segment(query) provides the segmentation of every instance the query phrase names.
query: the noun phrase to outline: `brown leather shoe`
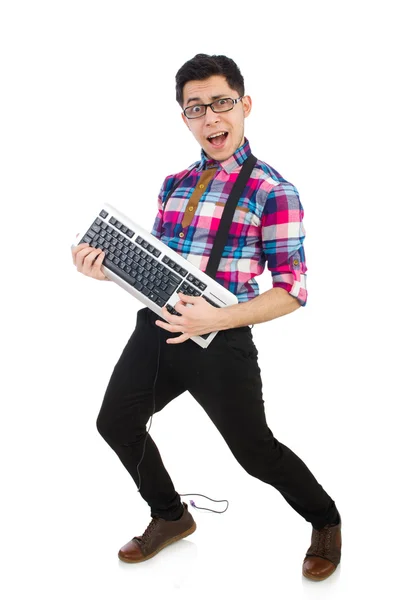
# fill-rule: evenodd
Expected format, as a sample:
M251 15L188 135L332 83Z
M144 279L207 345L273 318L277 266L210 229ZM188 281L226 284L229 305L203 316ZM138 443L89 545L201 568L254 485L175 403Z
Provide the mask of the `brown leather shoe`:
M136 536L119 550L118 556L123 562L135 563L147 560L154 556L168 545L192 534L196 529L196 524L192 516L188 510L187 504L183 501L184 511L180 519L175 521L170 521L157 517L153 518L142 536Z
M314 581L321 581L327 578L336 570L341 558L341 548L342 544L341 535L341 519L338 525L326 525L323 529L317 530L313 527L312 531L311 544L303 561L302 572L305 577Z

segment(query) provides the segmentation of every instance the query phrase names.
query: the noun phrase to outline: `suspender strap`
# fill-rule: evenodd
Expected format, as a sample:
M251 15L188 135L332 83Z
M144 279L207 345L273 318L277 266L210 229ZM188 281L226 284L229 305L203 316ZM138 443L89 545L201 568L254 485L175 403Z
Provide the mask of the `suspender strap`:
M206 274L215 279L222 254L225 246L235 210L238 202L243 192L257 160L252 153L244 162L240 172L234 184L230 194L226 202L223 212L221 220L207 266L205 272Z

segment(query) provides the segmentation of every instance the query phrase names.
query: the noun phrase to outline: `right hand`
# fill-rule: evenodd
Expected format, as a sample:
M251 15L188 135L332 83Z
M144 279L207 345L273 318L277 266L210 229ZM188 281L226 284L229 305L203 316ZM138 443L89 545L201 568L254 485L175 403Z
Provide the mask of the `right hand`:
M72 248L72 256L74 265L76 266L78 271L85 275L98 280L109 280L104 273L102 265L105 254L101 249L91 247L88 243L82 243Z

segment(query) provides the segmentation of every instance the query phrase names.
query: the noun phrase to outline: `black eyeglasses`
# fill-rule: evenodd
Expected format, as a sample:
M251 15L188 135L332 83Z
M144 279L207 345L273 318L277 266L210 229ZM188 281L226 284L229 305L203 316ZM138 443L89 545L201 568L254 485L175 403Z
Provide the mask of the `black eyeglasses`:
M184 115L189 119L199 118L205 115L207 111L207 107L211 107L212 111L216 113L226 112L232 110L237 103L245 96L242 96L236 99L228 98L222 98L208 104L201 104L193 105L188 107L183 110Z

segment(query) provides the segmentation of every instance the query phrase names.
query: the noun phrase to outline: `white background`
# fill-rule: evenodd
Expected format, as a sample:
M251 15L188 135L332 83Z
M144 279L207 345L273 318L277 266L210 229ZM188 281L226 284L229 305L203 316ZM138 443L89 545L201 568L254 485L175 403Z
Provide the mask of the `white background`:
M158 598L210 598L238 596L257 598L348 598L361 592L391 598L395 565L395 403L396 211L395 32L390 1L219 2L35 1L2 0L0 12L2 275L1 557L3 598ZM117 550L149 524L149 511L124 467L96 430L96 419L111 371L134 327L139 303L116 285L94 281L76 272L69 248L80 226L106 200L150 229L155 217L158 191L165 176L181 170L199 158L200 148L184 125L175 99L174 78L179 66L199 52L230 55L241 68L254 107L245 127L253 152L297 186L305 212L308 304L289 316L255 326L252 333L258 346L267 420L275 436L300 456L336 503L343 517L342 564L328 581L314 584L301 575L301 564L310 542L311 528L273 488L249 476L235 460L219 433L187 392L154 417L151 432L179 493L195 492L231 502L226 514L192 510L197 523L197 533L138 566L119 562ZM192 496L198 505L220 510L225 506ZM272 285L267 270L258 281L262 292Z

